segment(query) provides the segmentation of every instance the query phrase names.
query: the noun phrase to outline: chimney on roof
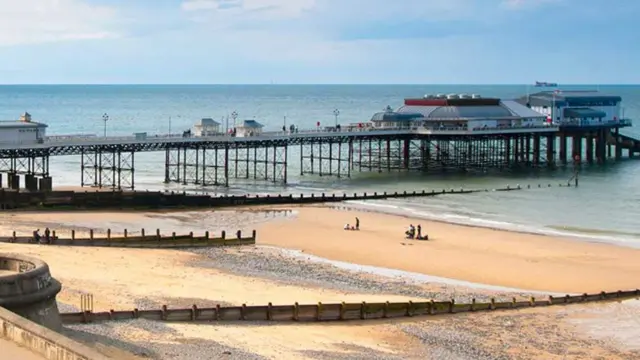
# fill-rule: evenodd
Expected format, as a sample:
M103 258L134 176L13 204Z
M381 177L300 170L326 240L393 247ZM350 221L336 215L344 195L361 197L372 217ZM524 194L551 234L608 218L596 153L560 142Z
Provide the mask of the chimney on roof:
M20 120L20 121L25 122L31 122L31 115L27 112L21 115Z

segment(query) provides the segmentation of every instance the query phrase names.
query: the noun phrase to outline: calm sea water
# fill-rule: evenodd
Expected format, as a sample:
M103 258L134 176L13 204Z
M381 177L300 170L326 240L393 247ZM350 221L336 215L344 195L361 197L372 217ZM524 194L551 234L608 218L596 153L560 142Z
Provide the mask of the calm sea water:
M285 117L288 124L295 123L300 129L314 127L316 122L330 124L334 123L333 110L339 109L341 123L367 121L372 114L390 105L394 107L401 105L403 98L428 93L473 93L504 98L521 96L527 92L527 86L406 86L400 85L360 86L288 86L284 85L210 86L0 86L0 119L16 119L23 111L29 111L36 121L49 123L49 134L93 133L101 135L103 131L102 115L108 112L107 135L130 135L135 132L164 133L186 130L201 117L222 119L236 110L241 120L255 118L266 125L266 130L281 128ZM295 177L295 169L289 172L291 185L285 187L261 183L232 183L229 189L203 189L190 186L185 190L242 193L286 193L348 191L389 191L452 188L491 188L520 184L555 184L549 189L502 193L482 193L465 196L447 196L420 199L380 201L352 205L452 222L544 233L560 233L598 241L610 241L640 247L640 161L627 160L603 166L587 166L582 170L580 188L557 188L560 182L566 182L572 175L570 169L539 173L534 175L448 176L395 173L387 174L361 174L350 180L337 180L333 178ZM136 180L138 189L183 189L177 185L164 185L163 153L146 153L136 157ZM76 157L60 157L52 159L51 168L56 185L80 185L80 159ZM640 86L598 86L601 91L622 96L626 116L640 121ZM640 129L630 128L623 133L640 137ZM593 89L597 86L565 86L564 89Z

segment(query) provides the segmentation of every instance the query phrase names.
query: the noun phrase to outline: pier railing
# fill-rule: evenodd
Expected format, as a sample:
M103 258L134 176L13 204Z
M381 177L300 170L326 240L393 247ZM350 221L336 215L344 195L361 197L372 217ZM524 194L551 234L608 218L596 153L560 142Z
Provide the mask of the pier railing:
M214 136L198 137L191 136L187 137L177 134L152 134L142 137L132 135L100 137L92 134L64 135L50 136L46 137L43 145L67 145L98 144L161 142L195 142L218 141L222 142L255 140L284 139L313 136L366 135L406 134L441 133L453 132L462 133L512 132L517 131L554 131L558 128L545 125L535 126L516 126L476 127L472 128L453 126L410 126L373 128L369 127L357 128L342 128L329 131L323 128L307 129L293 131L264 131L251 136L235 136L225 133L220 133Z

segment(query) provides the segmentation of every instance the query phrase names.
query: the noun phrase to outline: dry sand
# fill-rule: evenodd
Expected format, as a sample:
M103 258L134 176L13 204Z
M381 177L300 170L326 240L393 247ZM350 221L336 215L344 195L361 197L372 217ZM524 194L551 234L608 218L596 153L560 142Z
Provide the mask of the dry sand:
M277 222L263 224L258 230L258 243L292 249L296 249L325 258L360 264L390 268L480 283L523 289L565 293L578 293L637 289L640 276L640 250L599 243L585 242L573 239L511 232L442 223L369 212L342 211L325 207L308 207L297 209L299 215L285 224ZM429 233L430 241L415 241L405 240L403 234L410 223L422 224L423 232ZM361 231L343 231L344 223L353 223L356 216L361 220Z
M371 213L345 212L319 207L293 209L295 217L284 217L282 213L215 211L176 213L19 213L0 217L2 234L9 234L13 230L28 233L35 227L49 227L63 234L72 228L102 232L109 226L115 234L125 229L160 228L162 232L199 232L259 228L258 243L295 249L331 259L392 268L504 286L564 292L576 292L636 287L632 278L638 278L639 265L632 261L637 251L608 245L584 243L565 239L505 232L421 221L432 242L404 241L402 234L411 219ZM66 333L112 354L114 347L129 351L142 358L173 359L353 359L357 358L392 359L575 359L592 358L631 359L639 355L631 344L638 337L635 329L626 322L631 338L616 337L614 333L594 330L604 324L616 328L630 311L636 321L639 314L624 304L524 310L515 312L475 314L439 318L330 324L295 324L281 325L260 323L212 324L203 325L134 321L70 326ZM80 293L94 293L95 309L158 308L165 303L171 307L208 306L216 304L262 304L270 301L277 304L353 301L400 301L455 297L460 299L514 296L442 284L414 284L403 280L355 273L289 256L274 249L255 247L185 251L96 248L72 248L37 245L0 244L0 252L18 252L39 257L49 263L53 276L62 281L64 287L58 298L62 311L76 310ZM345 232L341 226L357 215L361 219L362 231Z

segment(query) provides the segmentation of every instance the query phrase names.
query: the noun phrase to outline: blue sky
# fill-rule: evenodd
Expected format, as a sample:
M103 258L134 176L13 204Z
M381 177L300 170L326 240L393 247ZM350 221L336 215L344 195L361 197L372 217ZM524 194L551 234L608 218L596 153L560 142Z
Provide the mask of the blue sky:
M636 29L640 16L640 1L632 0L152 0L0 0L0 83L197 83L216 84L281 83L315 83L490 84L531 83L536 80L571 84L640 83L640 32Z

